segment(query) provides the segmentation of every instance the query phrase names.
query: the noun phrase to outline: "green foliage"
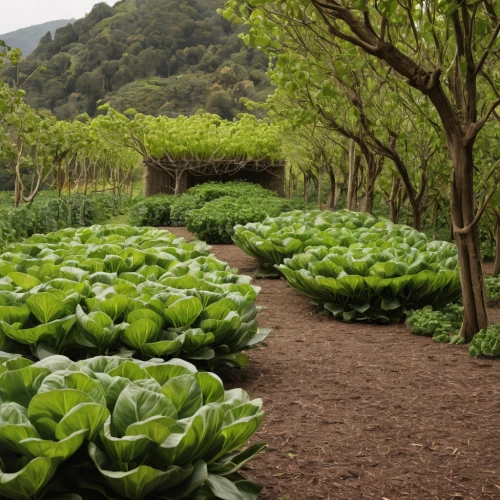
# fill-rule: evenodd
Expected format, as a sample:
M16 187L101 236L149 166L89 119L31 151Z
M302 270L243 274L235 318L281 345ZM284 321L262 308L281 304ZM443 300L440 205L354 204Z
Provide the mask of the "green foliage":
M98 357L75 363L64 356L51 356L37 363L12 355L0 352L0 496L9 499L42 498L55 489L60 495L110 498L115 497L135 499L154 497L160 499L229 499L255 500L262 487L242 479L237 472L241 466L263 449L264 445L254 445L242 452L241 448L260 426L263 416L261 400L252 400L240 389L225 391L221 381L215 374L198 372L194 366L182 360L141 362L118 357Z
M147 158L172 162L189 160L206 161L217 165L217 161L264 161L269 162L282 161L284 156L279 123L259 120L249 114L242 114L234 121L223 120L217 115L203 114L189 117L181 116L175 118L147 116L128 110L127 115L134 115L132 120L106 105L102 107L109 112L106 116L100 116L93 121L96 127L100 128L102 134L116 137L116 142L135 149L140 143L141 154Z
M29 104L37 109L44 108L52 110L59 119L73 118L82 113L95 114L100 100L110 103L122 112L132 107L143 113L159 115L195 114L200 108L230 119L246 109L239 99L265 100L271 91L269 80L265 75L268 62L267 57L255 50L247 48L239 37L242 28L233 28L231 24L216 14L216 9L222 6L224 0L125 0L112 7L103 2L96 5L86 17L57 30L54 36L44 36L35 51L19 64L21 80L27 92ZM30 78L34 68L38 67L45 63L45 70ZM5 73L7 77L17 78L13 68Z
M166 195L162 195L136 200L129 210L131 224L138 226L164 226L183 227L189 225L191 229L199 238L210 243L231 243L232 228L237 224L263 220L268 216L275 216L294 208L304 208L304 203L300 200L289 201L278 198L276 192L264 189L260 185L241 181L231 181L226 183L216 182L209 182L192 187L184 194L178 197ZM266 206L259 206L259 200L266 199ZM229 213L233 209L238 212Z
M485 280L487 295L488 299L492 301L500 301L500 278L488 277Z
M469 350L470 357L481 356L487 356L496 357L500 356L500 323L494 323L496 324L489 325L487 330L482 330L475 335L472 341Z
M456 247L451 242L429 241L425 235L407 226L399 225L362 213L341 210L337 212L292 212L257 223L235 227L234 242L248 254L257 258L264 265L275 265L291 284L337 318L346 321L399 321L405 318L407 310L420 308L430 304L439 307L457 300L461 294Z
M170 217L170 224L174 227L183 227L187 226L187 216L190 211L197 209L202 206L203 202L195 196L191 196L189 193L174 198L171 206Z
M10 247L0 258L0 347L10 352L29 354L41 358L48 354L68 354L74 359L83 359L90 355L126 353L130 356L160 358L183 357L212 367L222 362L239 368L249 361L242 351L263 340L269 332L258 328L254 319L260 310L255 303L259 289L250 285L250 278L238 275L225 264L210 256L204 243L189 244L165 231L118 226L96 226L79 230L68 228L44 236L38 235Z
M187 228L200 239L210 244L221 244L231 243L235 226L252 222L260 222L269 217L274 217L294 209L305 208L305 202L301 200L287 200L271 196L265 197L247 197L235 198L227 196L207 203L200 209L187 212Z
M449 304L440 310L434 310L432 306L427 306L422 309L411 311L408 316L406 322L411 332L417 335L432 337L439 342L449 342L451 338L456 337L459 333L462 324L464 313L464 307L457 304Z
M144 198L142 197L133 203L129 211L129 215L130 223L135 226L151 226L155 227L162 226L171 226L171 220L170 218L172 205L175 200L174 196L160 195Z
M130 201L129 197L109 194L75 195L69 197L65 196L60 198L54 192L45 192L32 203L22 205L17 209L11 207L11 197L4 197L4 203L0 203L0 249L9 244L39 233L44 234L59 230L68 227L89 226L106 222L113 216L125 210Z
M231 181L226 183L216 182L209 182L195 186L189 189L187 193L192 196L193 196L203 203L209 202L222 197L230 197L237 198L246 196L254 198L257 197L277 197L277 193L273 191L262 188L259 184L241 181Z

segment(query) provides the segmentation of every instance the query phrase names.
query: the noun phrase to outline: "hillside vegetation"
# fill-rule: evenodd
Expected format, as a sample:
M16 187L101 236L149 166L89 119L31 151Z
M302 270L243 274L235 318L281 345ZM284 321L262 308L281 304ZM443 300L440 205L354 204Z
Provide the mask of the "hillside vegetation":
M112 7L105 3L98 3L86 17L57 30L54 37L48 32L42 39L37 49L20 64L21 83L28 78L23 87L27 92L27 102L37 109L48 108L60 119L72 118L84 112L94 115L100 100L108 102L120 112L132 107L145 114L176 116L180 114L192 114L201 109L230 119L245 108L240 99L265 100L270 92L270 85L265 73L267 66L267 56L245 46L238 36L239 29L233 27L215 11L223 4L222 0L122 0ZM16 73L6 70L5 77L13 79ZM43 64L46 68L32 75Z
M4 40L9 46L20 48L26 56L32 53L38 45L41 38L49 32L53 35L57 29L75 21L75 19L66 20L58 20L45 23L24 28L4 34L0 34L0 39Z

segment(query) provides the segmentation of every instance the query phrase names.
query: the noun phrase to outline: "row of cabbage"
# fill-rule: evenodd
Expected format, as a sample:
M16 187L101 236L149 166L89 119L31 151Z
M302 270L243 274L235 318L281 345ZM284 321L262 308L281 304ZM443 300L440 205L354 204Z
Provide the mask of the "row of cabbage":
M0 348L3 342L4 350L30 354L41 358L48 354L67 354L73 359L83 359L89 355L118 354L140 355L165 358L178 357L208 363L210 367L221 362L242 366L247 362L241 351L262 340L267 332L258 330L255 318L259 310L255 303L259 289L250 285L249 277L243 277L208 253L208 247L202 243L187 243L164 231L143 228L95 226L87 229L67 229L46 235L38 235L13 246L0 257Z
M197 371L193 365L182 360L141 362L117 357L97 357L75 363L65 356L52 356L36 363L12 355L0 354L0 498L18 499L43 498L112 498L203 499L254 499L260 494L260 487L242 478L237 472L242 465L262 450L263 445L255 445L243 451L237 451L259 427L263 416L260 400L250 400L246 393L238 389L226 391L217 375Z
M0 498L55 498L65 493L76 499L118 498L207 499L251 500L257 498L261 488L238 475L239 467L262 449L262 444L240 451L262 421L261 401L251 401L241 389L225 392L221 381L215 374L198 372L194 365L207 369L223 363L241 368L249 360L242 351L265 339L269 331L258 330L256 300L259 289L213 256L204 242L188 243L165 231L118 225L64 230L31 238L8 248L0 257L0 451Z
M262 268L276 268L296 288L308 296L323 309L345 321L400 321L404 319L408 310L421 308L427 305L441 307L460 298L461 290L456 245L440 241L431 241L423 234L407 226L394 224L390 221L363 213L341 210L337 212L314 211L306 213L299 211L290 212L274 218L268 218L262 223L249 224L235 228L234 242L248 254L258 259Z

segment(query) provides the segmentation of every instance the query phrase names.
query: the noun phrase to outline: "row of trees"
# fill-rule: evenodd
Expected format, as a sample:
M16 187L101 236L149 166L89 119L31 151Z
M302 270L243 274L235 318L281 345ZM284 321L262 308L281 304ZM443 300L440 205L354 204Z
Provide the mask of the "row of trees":
M120 192L133 189L133 183L140 161L140 157L104 139L97 125L86 115L82 115L72 122L66 121L59 121L49 112L37 112L24 102L25 92L17 86L11 87L4 83L0 83L0 166L2 189L13 188L15 194L14 201L16 207L24 202L29 203L33 201L42 189L50 186L57 189L60 195L64 192L70 195L72 191L87 193L101 191L109 191ZM0 41L0 81L4 64L8 63L11 67L16 65L20 56L20 51L11 49Z
M500 196L496 191L499 156L496 152L500 99L497 39L500 33L500 0L457 1L381 0L375 3L334 0L227 0L224 14L230 21L247 23L250 32L241 36L249 46L264 51L275 63L269 74L277 90L267 104L269 114L286 124L287 150L292 161L302 169L306 198L314 181L321 193L321 181L326 178L330 186L326 208L334 208L339 201L342 185L347 186L346 203L348 208L372 212L377 191L385 195L391 218L397 222L403 206L410 210L413 225L420 230L425 219L448 209L451 228L459 250L465 314L462 334L467 341L479 330L487 326L486 300L480 256L479 222L486 216L491 222L490 234L500 240ZM103 138L97 122L76 121L97 132L89 144ZM20 145L10 155L14 173L23 141L18 142L16 138L11 143ZM52 156L52 172L60 172L59 157L72 158L59 153ZM87 178L86 153L78 178ZM70 137L61 124L49 129L62 128L61 137ZM16 189L24 191L26 184L16 180ZM29 149L35 151L37 141L33 139ZM106 148L115 147L108 137ZM9 125L12 130L20 127L13 122ZM41 174L30 185L36 187ZM29 200L32 193L28 192L23 198Z
M248 45L265 51L277 61L271 77L279 89L270 106L297 127L318 125L334 134L340 150L349 151L349 206L354 206L354 187L362 174L364 187L363 210L371 211L377 180L385 168L390 168L394 173L391 191L392 212L397 211L398 192L402 189L412 211L414 227L421 228L423 213L443 177L448 178L452 226L459 252L465 316L461 335L468 341L479 330L487 327L486 296L482 273L478 224L487 208L494 205L496 188L498 120L497 108L500 104L498 41L500 30L500 2L496 0L379 0L375 2L347 0L226 0L225 17L234 22L244 22L250 26L250 32L243 38Z

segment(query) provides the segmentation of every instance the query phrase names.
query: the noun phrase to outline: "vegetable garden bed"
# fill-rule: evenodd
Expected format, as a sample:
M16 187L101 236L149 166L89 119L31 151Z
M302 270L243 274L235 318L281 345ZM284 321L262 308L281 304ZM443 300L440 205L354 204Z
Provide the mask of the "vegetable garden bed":
M191 499L256 500L262 488L239 475L238 470L266 446L261 443L242 449L262 422L261 400L253 400L241 389L225 391L221 380L213 373L197 371L193 363L210 370L222 364L242 368L249 360L244 351L264 340L270 331L258 329L255 319L260 310L255 304L259 289L250 284L250 280L209 254L206 243L189 243L165 231L116 225L66 230L36 236L8 248L0 257L0 455L0 499L113 499L118 498L172 500Z
M231 384L263 398L266 415L263 426L256 434L255 441L267 441L270 445L257 459L249 463L247 477L266 486L260 500L299 500L352 499L369 500L415 498L455 498L498 499L499 438L496 427L497 400L500 395L500 374L493 360L468 357L467 346L449 346L436 343L430 339L409 334L406 326L401 324L383 325L338 322L316 314L307 297L299 293L283 280L263 280L256 282L263 288L257 301L263 308L258 321L274 328L267 348L257 348L250 353L252 361L245 370L228 373ZM216 256L251 276L255 271L258 262L234 246L221 245L211 248ZM492 308L489 312L492 321L500 321L500 311ZM189 236L185 228L172 228L177 235Z
M180 357L213 367L221 362L242 368L248 361L242 351L263 340L269 331L259 331L255 318L259 311L255 303L259 289L250 285L248 277L242 277L208 253L208 248L204 243L188 244L168 233L144 228L139 229L126 226L95 226L87 229L67 229L44 236L38 235L13 246L0 257L0 325L3 334L0 343L4 350L31 355L41 359L51 354L67 354L74 360L83 359L91 355L114 354L163 358Z
M309 297L325 311L344 321L372 321L387 322L404 320L407 310L416 309L429 305L441 307L460 298L461 290L456 246L450 243L439 241L429 241L425 235L407 226L397 225L385 219L378 219L368 214L341 210L337 212L290 212L274 218L270 217L261 223L252 223L235 228L234 242L248 254L258 259L261 265L278 269L293 286Z

